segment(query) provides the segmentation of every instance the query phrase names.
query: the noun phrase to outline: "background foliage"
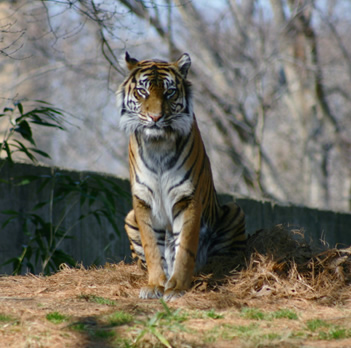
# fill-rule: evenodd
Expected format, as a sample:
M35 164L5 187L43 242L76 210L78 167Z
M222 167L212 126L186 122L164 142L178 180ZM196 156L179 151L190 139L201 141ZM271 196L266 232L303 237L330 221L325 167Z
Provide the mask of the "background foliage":
M27 210L20 206L18 210L8 209L0 210L0 230L4 230L8 225L11 229L11 224L14 220L18 220L20 228L23 233L25 242L21 247L21 253L10 258L0 265L12 264L14 274L21 274L24 270L33 273L40 272L46 274L57 271L62 263L75 267L77 261L73 257L62 249L62 242L68 239L75 238L74 228L89 216L93 216L101 229L101 222L105 219L119 237L121 236L116 222L120 215L116 201L127 194L118 185L108 178L87 173L80 175L79 180L53 167L51 174L23 175L17 175L7 178L1 178L2 170L5 164L14 165L13 158L19 153L32 162L37 163L36 155L51 159L49 154L36 146L35 136L32 131L32 126L64 130L63 119L67 114L47 103L42 101L35 101L33 106L25 109L27 103L15 102L13 107L6 107L0 115L6 128L5 134L0 146L0 157L4 158L0 163L0 192L12 192L3 189L4 185L17 186L36 185L38 193L42 192L43 199L39 201L27 196L32 208ZM71 216L78 205L80 215L72 219ZM16 237L17 233L13 231L12 236ZM97 258L94 263L100 262ZM9 196L8 204L11 205Z

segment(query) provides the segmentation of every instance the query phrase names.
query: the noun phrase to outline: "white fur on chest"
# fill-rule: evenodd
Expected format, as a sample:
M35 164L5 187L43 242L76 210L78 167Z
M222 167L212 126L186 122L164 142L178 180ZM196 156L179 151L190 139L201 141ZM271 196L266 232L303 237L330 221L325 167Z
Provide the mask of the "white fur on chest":
M148 152L144 152L144 157L147 161L147 166L140 158L138 162L139 172L139 182L134 182L133 187L133 193L147 203L151 208L151 214L153 221L153 227L157 229L166 229L173 225L173 216L172 212L174 204L184 197L190 195L193 191L193 185L190 179L183 182L186 170L182 167L178 169L179 163L183 160L182 155L175 164L169 169L163 169L160 159L166 152L170 157L174 148L170 142L167 147L159 149L155 152L152 152L152 156L148 156ZM178 187L174 188L175 184ZM151 171L151 164L153 166Z
M193 185L190 180L183 182L180 186L175 189L171 189L175 184L181 182L184 176L184 170L177 170L179 171L172 170L162 173L156 174L144 168L141 183L135 183L133 189L134 193L144 201L151 207L154 228L160 228L164 229L173 224L172 210L175 203L183 197L191 194L193 190Z

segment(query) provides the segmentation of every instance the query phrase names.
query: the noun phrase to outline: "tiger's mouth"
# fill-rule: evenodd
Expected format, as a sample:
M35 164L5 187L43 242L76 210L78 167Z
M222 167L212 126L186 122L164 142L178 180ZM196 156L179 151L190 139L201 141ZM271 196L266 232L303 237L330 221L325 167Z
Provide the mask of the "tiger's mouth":
M144 133L147 137L156 138L160 138L165 136L167 132L166 131L165 127L160 127L159 125L155 124L152 125L143 127L143 131Z
M143 133L149 138L159 138L157 139L163 138L167 138L170 133L174 132L173 128L168 125L167 125L155 123L151 125L147 125L143 127Z

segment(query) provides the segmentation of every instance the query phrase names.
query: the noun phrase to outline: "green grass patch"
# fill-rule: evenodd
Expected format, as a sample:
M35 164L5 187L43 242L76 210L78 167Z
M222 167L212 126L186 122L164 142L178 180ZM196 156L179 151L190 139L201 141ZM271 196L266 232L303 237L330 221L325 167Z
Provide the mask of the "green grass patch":
M174 310L168 307L166 303L163 299L159 299L163 307L163 310L159 311L153 316L147 320L139 321L138 324L142 326L138 331L135 339L133 343L136 346L142 346L142 340L146 334L153 336L155 338L163 345L170 348L172 347L169 342L165 336L165 333L171 331L175 332L180 331L186 331L186 329L182 323L188 319L188 315L180 309Z
M223 315L216 313L212 308L211 310L205 313L205 316L212 319L223 319L224 317Z
M223 319L224 317L224 315L218 313L213 309L212 309L208 311L200 310L188 310L182 314L188 319L209 319L207 318L216 319Z
M235 335L235 337L244 338L248 338L253 336L257 336L259 328L260 327L256 324L251 324L247 326L246 325L234 326L232 326L228 325L227 328L229 330L233 330L233 332ZM224 338L226 338L225 335Z
M313 332L314 332L318 329L331 326L328 323L323 320L319 319L314 319L312 320L308 320L306 323L307 329Z
M330 340L346 338L347 336L346 329L342 328L332 328L327 331L320 331L318 334L318 338L322 340Z
M256 308L254 308L244 307L243 309L242 307L240 314L242 318L253 320L265 320L284 319L282 318L293 320L297 320L298 318L297 314L293 311L289 309L280 309L274 312L266 313Z
M102 297L94 295L87 295L83 294L85 295L80 295L79 298L82 299L86 300L88 302L94 303L111 306L115 306L117 304L116 301L112 300Z
M262 336L258 336L259 340L266 340L270 341L277 340L281 339L281 335L280 335L277 333L271 332L271 333L260 335Z
M255 323L248 325L244 325L240 326L228 324L223 324L216 326L207 332L206 332L204 341L210 343L216 342L219 339L227 340L228 341L232 340L236 338L251 338L259 334L259 326Z
M71 330L87 334L92 339L104 340L108 340L115 339L117 335L117 334L111 327L107 327L104 325L101 326L99 325L96 326L95 323L83 322L76 322L69 326Z
M336 340L340 339L351 338L351 330L341 326L331 324L323 320L319 319L314 319L306 322L307 329L313 333L315 333L314 338L322 340Z
M293 320L297 320L298 318L297 314L293 311L289 309L281 309L271 313L270 315L272 319L281 319L283 318Z
M266 315L260 310L256 308L253 308L245 307L241 309L241 314L240 312L241 317L246 318L244 319L258 320L262 320L266 319Z
M98 329L94 331L93 330L92 336L99 339L106 340L111 339L116 337L116 332L112 331L113 330L103 329Z
M55 324L60 324L69 320L69 317L65 315L61 314L58 312L51 312L46 315L46 319L51 322Z
M0 323L6 323L14 321L15 319L8 315L2 314L0 312Z
M70 328L71 330L81 332L89 330L89 325L85 323L81 322L77 322L75 323L71 325L70 324Z
M282 319L297 320L298 318L297 314L293 311L288 309L282 309L272 312L264 312L259 309L255 308L243 307L240 312L241 318L257 321L247 325L240 325L224 324L218 325L207 332L203 341L212 343L218 340L225 340L230 341L235 339L239 339L244 342L250 342L253 344L259 344L264 341L270 342L272 341L281 340L282 338L279 332L274 330L271 332L267 332L260 327L259 321L270 321L278 319Z
M106 320L110 326L119 326L130 323L131 322L135 319L134 318L131 314L121 311L117 311L109 315L106 319Z

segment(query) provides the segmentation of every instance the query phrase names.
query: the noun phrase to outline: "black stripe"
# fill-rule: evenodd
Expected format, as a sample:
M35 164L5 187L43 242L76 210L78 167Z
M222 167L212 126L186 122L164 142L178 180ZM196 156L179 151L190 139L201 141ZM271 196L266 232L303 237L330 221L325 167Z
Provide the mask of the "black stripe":
M175 184L169 188L167 193L170 194L170 193L173 189L178 187L182 185L184 182L188 180L195 166L196 162L195 160L193 164L191 167L186 173L182 180L176 184Z
M173 216L173 220L176 220L177 218L180 214L180 213L184 211L185 210L181 210L181 209Z
M153 227L153 231L157 234L165 234L165 230L154 229Z
M146 204L148 203L144 201L146 200L144 200L135 194L133 194L134 197L147 207L150 208L149 204Z
M188 248L182 247L180 244L179 248L180 247L184 250L194 259L196 258L195 254L190 250Z
M198 176L199 180L202 175L204 171L206 163L208 160L206 153L205 151L204 154L201 165L201 168Z
M141 240L140 242L136 240L130 240L131 244L133 245L137 245L138 247L142 247Z
M138 152L141 159L144 164L148 170L155 174L157 173L156 169L154 168L157 166L149 166L149 165L146 160L144 154L144 147L142 143L140 137L139 132L136 132L136 139L138 146Z
M190 195L186 196L185 196L180 199L173 205L172 211L173 213L173 211L178 204L184 202L188 200L190 201L192 198L195 191L193 191ZM180 213L184 211L184 209L179 209L177 213L173 216L173 220L177 220L176 219L180 214Z
M195 143L194 137L192 140L192 143L189 150L187 154L180 165L177 168L178 171L186 162L190 156L193 150ZM188 138L190 138L190 134L192 133L189 133ZM187 144L189 140L190 139L187 139Z
M187 144L188 144L191 133L190 133L185 137L179 137L176 142L176 152L174 156L169 160L165 163L165 166L168 170L174 167L179 158L182 154ZM180 167L182 166L178 166L177 171Z
M228 214L233 211L227 206L225 205L221 207L225 210L223 215L222 216L222 221L226 221L227 222L226 224L221 226L221 230L225 230L226 229L234 223L238 223L240 221L237 221L239 216L241 212L241 209L238 205L237 208L236 213L234 217L231 218L233 219L227 219Z
M124 223L130 228L134 230L139 231L139 228L132 225L126 222Z
M135 173L135 179L137 183L146 187L149 192L150 192L152 196L154 196L154 192L153 191L150 187L140 180L140 179L137 173Z

